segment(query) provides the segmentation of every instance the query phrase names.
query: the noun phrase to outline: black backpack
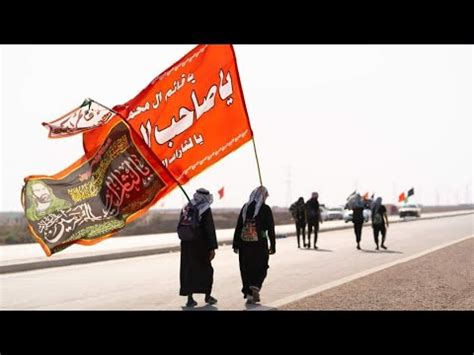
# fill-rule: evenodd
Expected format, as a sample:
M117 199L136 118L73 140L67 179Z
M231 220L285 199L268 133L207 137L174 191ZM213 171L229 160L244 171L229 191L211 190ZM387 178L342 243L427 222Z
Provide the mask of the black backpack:
M199 209L192 204L188 204L181 213L177 229L178 236L180 240L185 242L192 241L196 240L198 238L199 218Z
M373 224L377 226L382 226L384 223L382 214L379 212L379 208L376 209L378 210L374 210L375 213L373 219Z

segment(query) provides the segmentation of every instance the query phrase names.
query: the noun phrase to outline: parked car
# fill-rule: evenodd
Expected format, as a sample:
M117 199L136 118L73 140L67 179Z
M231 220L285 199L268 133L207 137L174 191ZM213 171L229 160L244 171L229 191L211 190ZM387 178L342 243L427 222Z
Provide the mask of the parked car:
M327 220L342 220L344 215L344 209L341 207L332 207L334 208L329 208L327 212Z
M353 211L351 210L345 210L343 218L346 223L352 221L353 215ZM371 210L369 209L365 209L363 210L364 222L368 222L370 220L371 216Z
M400 208L399 209L399 214L400 218L408 217L411 216L416 217L420 217L421 215L421 208L419 205L413 204L406 204L408 205L404 205Z

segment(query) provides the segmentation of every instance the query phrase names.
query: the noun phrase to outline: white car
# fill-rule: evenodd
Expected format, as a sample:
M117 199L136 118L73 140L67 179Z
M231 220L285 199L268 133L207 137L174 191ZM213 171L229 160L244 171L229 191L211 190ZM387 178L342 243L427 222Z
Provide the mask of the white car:
M332 208L329 208L327 211L327 220L342 220L344 215L344 209L341 207L336 207Z
M421 215L421 207L415 204L406 204L408 205L404 205L400 208L399 209L399 217L402 218L411 216L416 217L420 217Z
M346 223L352 221L353 215L353 210L347 210L344 212L344 216L343 218ZM368 222L371 217L371 210L369 209L364 209L363 212L364 221L367 222Z

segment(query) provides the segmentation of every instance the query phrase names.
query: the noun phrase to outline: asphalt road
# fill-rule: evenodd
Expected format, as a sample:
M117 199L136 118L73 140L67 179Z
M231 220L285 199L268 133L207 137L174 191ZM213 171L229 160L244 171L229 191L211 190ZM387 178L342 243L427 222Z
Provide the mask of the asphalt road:
M385 269L340 285L327 290L282 306L278 310L474 310L474 238L469 238L414 259Z
M181 310L186 298L178 296L179 284L179 253L164 254L45 269L27 272L0 275L0 309L118 309ZM379 268L446 244L474 235L474 214L430 220L418 220L390 225L386 244L390 250L375 252L371 226L364 226L361 245L363 250L356 250L353 230L342 230L323 233L319 236L319 251L297 249L295 237L277 240L277 254L270 257L270 269L261 293L262 305L251 309L268 309L294 300L299 296L326 285L333 284L372 269ZM241 310L247 308L240 292L241 282L238 265L238 259L229 246L219 248L213 264L215 271L213 295L220 301L214 306L204 306L203 296L197 295L198 309Z

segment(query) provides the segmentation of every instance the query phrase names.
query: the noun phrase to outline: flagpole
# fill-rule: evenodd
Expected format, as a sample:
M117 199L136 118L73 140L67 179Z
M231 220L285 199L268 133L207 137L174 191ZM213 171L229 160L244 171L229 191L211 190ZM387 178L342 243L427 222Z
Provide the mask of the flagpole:
M252 140L253 144L254 152L256 160L258 173L260 182L260 185L263 186L263 184L261 174L259 162L257 153L255 140L253 136L252 135Z
M155 156L160 162L162 166L174 180L178 185L181 190L184 194L189 202L191 201L188 195L182 186L175 177L163 163L161 163L161 159ZM95 103L101 106L119 116L128 124L127 119L118 112L117 112L110 108L90 98L88 98L90 101ZM152 152L150 148L151 153L154 154L153 151ZM258 159L257 162L258 164Z

